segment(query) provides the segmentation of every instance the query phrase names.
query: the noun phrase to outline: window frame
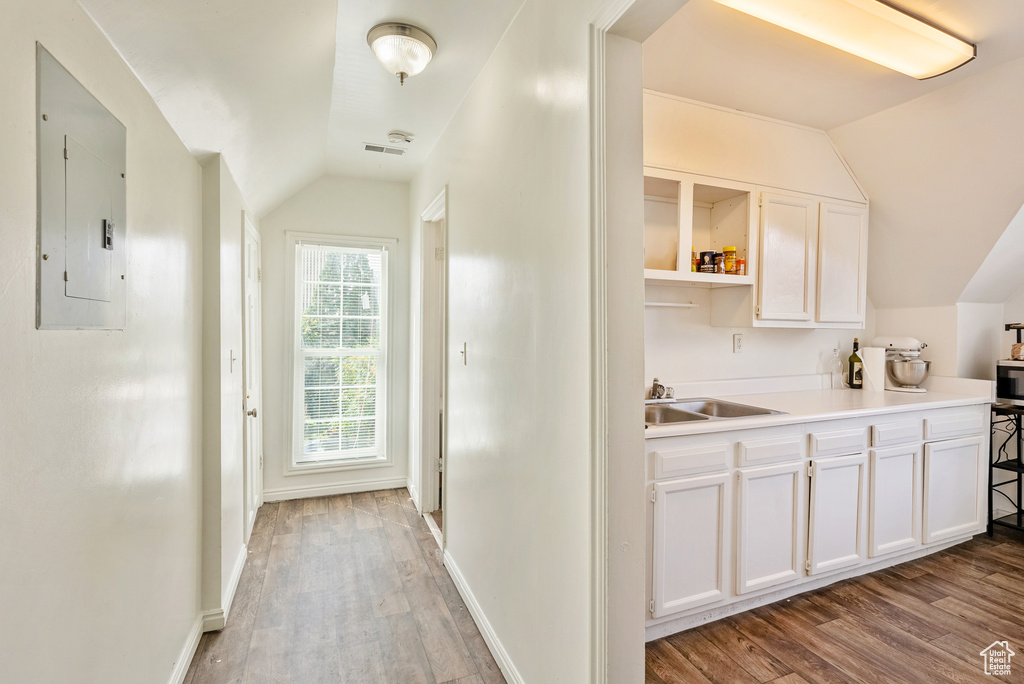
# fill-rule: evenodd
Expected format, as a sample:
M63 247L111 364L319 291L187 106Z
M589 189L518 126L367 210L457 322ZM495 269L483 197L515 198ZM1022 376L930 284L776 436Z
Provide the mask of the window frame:
M391 263L398 239L286 231L286 277L285 281L288 323L285 366L288 370L289 403L288 422L286 430L287 457L283 459L284 475L288 476L392 466L393 462L392 453L393 408L391 400L391 370L393 355L391 342L393 289ZM297 279L301 276L300 258L302 245L311 245L340 248L379 249L383 252L381 287L381 351L382 367L378 368L380 394L375 399L382 408L383 426L379 448L374 455L306 462L297 460L303 455L304 375L304 357L301 346L301 327L299 323L302 291Z

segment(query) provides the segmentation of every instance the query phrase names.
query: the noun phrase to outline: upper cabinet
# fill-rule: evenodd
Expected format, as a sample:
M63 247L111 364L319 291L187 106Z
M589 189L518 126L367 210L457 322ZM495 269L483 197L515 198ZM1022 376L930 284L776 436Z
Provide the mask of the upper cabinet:
M760 320L795 321L811 321L813 314L816 253L818 226L818 203L813 198L765 192L761 196L760 228L761 252L757 315Z
M828 136L821 131L645 90L644 96L645 278L648 284L672 283L713 288L710 297L711 325L732 327L861 328L865 325L868 221L868 200ZM693 273L690 266L691 250L720 252L733 245L746 264L745 275Z
M817 321L824 323L842 323L863 325L865 320L868 228L867 208L862 205L822 201L819 206L817 289Z
M736 247L736 259L748 263L756 245L755 231L751 229L756 218L755 187L749 184L661 169L646 168L644 180L645 203L644 230L645 277L650 282L664 281L713 287L751 285L754 277L745 274L729 273L722 274L697 272L691 269L691 252L723 252L726 247Z
M865 320L866 284L867 206L821 199L808 195L763 192L760 197L760 264L755 315L757 321L765 325L770 323L819 327L862 327Z

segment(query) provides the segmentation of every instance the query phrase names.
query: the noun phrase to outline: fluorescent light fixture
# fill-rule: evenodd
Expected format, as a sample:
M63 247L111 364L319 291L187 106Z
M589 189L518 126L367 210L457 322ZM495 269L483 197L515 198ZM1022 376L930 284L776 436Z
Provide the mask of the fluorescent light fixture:
M419 74L431 60L437 49L436 43L431 36L418 27L399 23L390 22L376 25L367 33L367 43L383 66L390 72L398 76L402 85L407 77Z
M950 71L972 60L976 53L975 46L879 0L715 0L727 6L918 79L927 79Z

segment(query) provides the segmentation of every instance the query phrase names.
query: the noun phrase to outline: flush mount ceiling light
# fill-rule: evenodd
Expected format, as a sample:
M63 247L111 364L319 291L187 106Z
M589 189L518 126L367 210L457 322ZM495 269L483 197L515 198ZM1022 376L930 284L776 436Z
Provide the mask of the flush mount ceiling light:
M427 66L437 49L436 43L431 36L418 27L399 23L389 22L376 25L367 33L367 43L383 66L390 72L398 76L402 85L407 77L417 75Z
M918 79L926 79L946 73L972 60L976 54L975 46L879 0L714 0L719 3Z

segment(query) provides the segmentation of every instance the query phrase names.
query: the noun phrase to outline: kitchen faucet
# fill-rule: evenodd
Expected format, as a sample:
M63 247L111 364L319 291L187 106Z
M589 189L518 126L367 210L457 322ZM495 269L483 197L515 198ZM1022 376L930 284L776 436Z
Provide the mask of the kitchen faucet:
M654 378L653 383L650 390L650 399L660 399L664 397L666 389L664 385L659 382L658 378Z

